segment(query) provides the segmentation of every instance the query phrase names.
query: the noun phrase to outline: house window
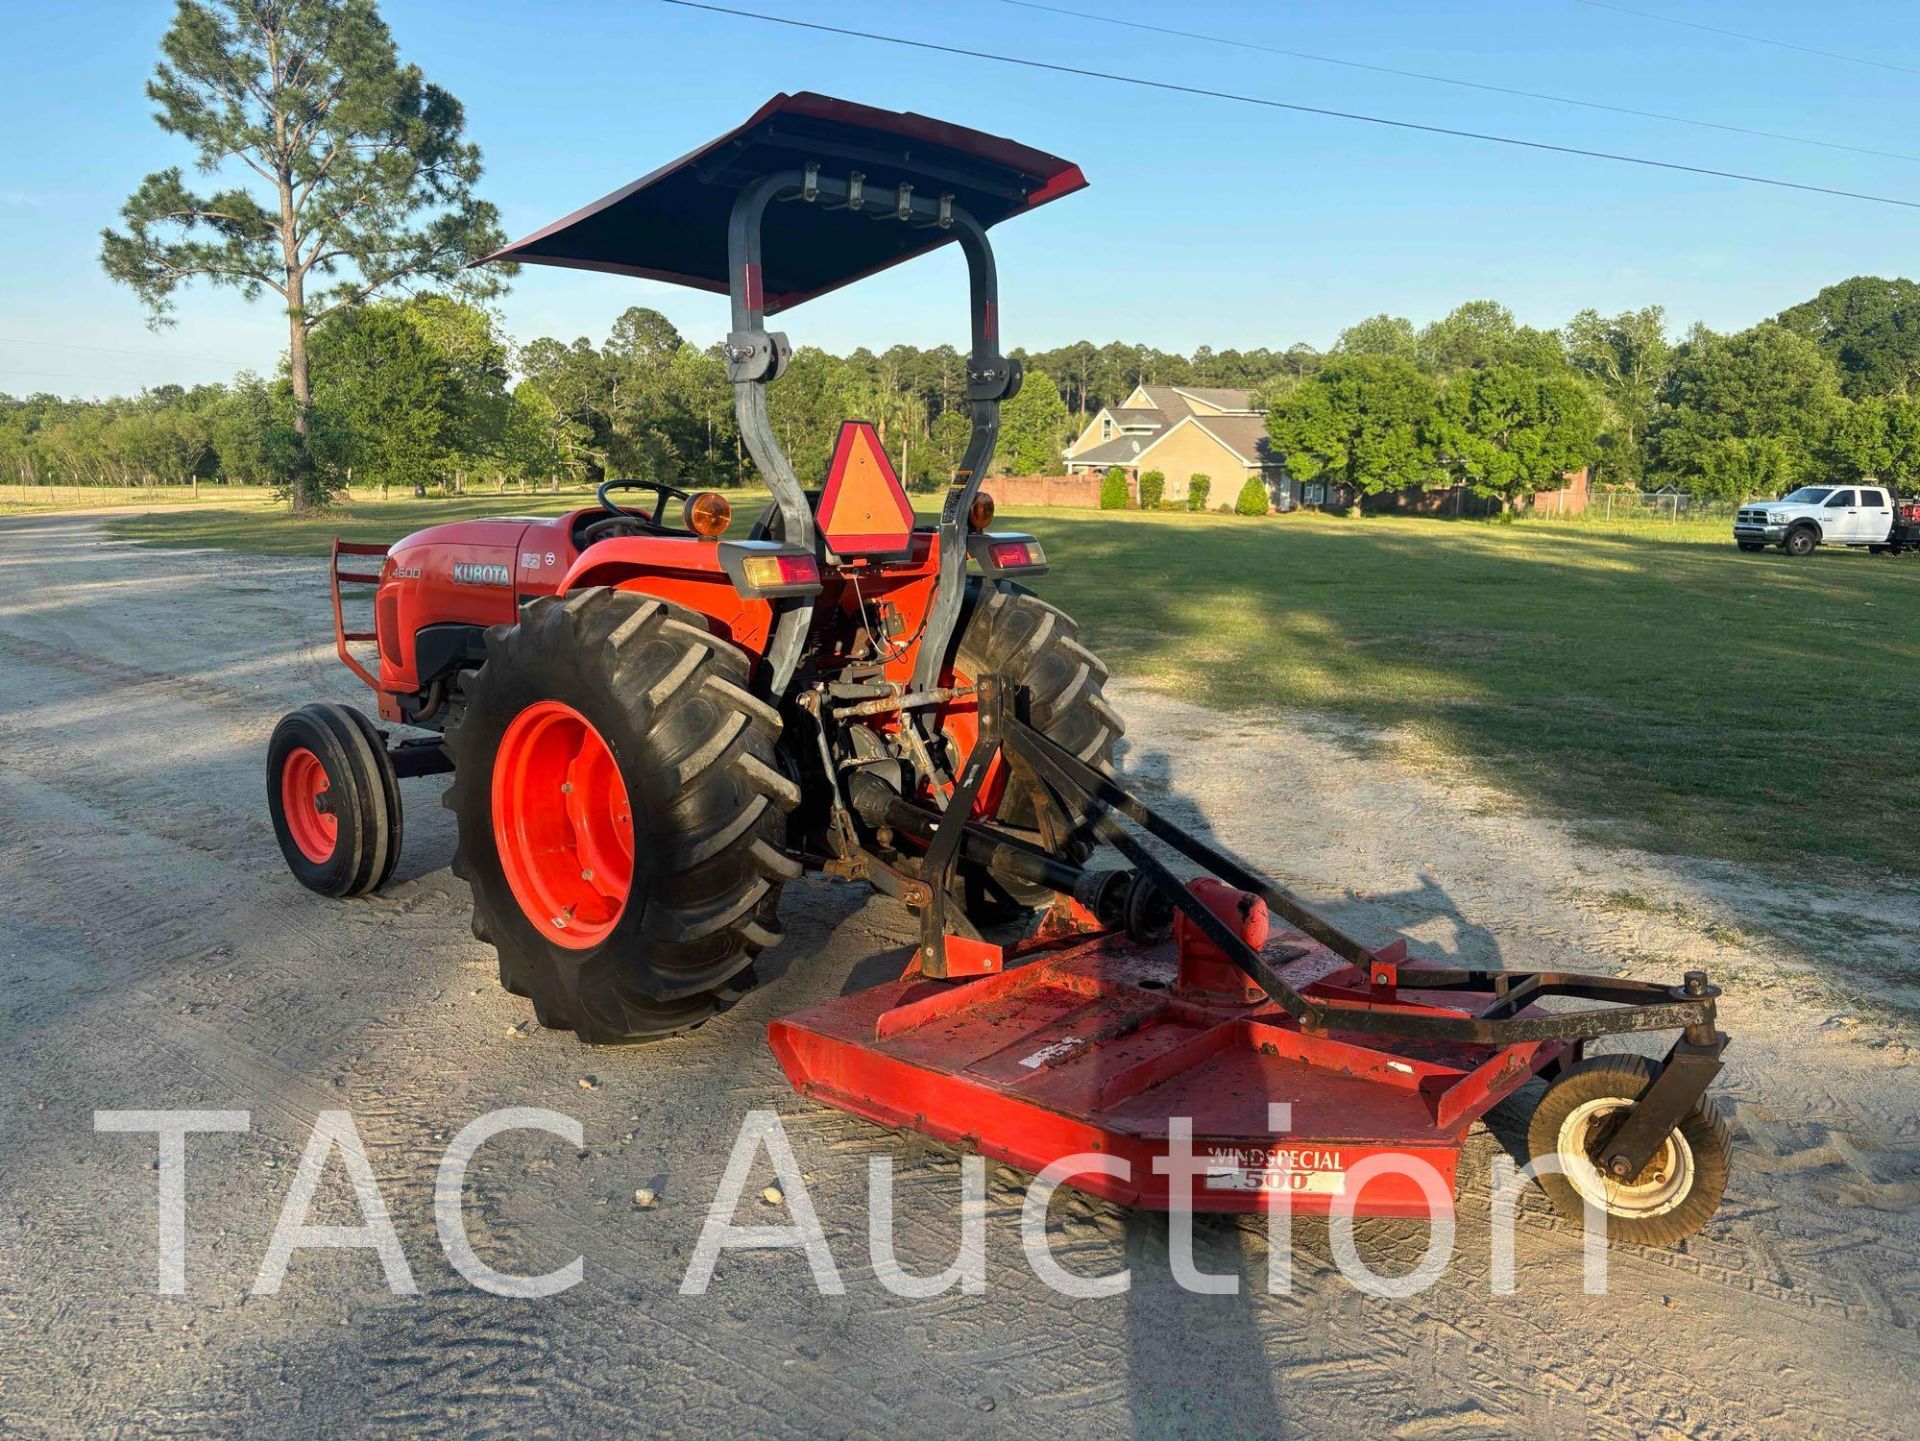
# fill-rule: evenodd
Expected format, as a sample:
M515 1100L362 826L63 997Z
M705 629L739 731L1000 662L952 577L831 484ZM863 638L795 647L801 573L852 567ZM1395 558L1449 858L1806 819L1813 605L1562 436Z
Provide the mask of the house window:
M1103 417L1101 421L1101 436L1103 442L1112 439L1113 424L1110 417Z
M1324 483L1310 483L1304 486L1304 503L1310 505L1322 505L1326 503L1326 488Z

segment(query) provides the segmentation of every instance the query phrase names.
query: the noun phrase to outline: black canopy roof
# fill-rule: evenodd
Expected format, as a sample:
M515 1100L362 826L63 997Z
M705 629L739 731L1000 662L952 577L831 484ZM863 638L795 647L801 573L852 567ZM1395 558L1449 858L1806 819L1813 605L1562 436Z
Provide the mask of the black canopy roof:
M948 194L985 227L1086 186L1078 166L1015 142L911 113L885 111L809 92L776 95L741 126L711 143L476 263L509 260L635 275L723 293L727 292L727 223L734 200L750 182L816 160L825 174L864 173L869 188L888 189L907 182L922 196ZM772 314L951 241L951 232L864 220L817 205L779 203L769 208L763 229L765 313Z

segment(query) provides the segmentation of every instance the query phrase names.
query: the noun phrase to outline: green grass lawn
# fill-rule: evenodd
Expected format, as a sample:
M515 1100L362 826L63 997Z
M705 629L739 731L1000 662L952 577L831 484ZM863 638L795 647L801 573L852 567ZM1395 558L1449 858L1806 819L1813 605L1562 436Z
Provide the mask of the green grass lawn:
M1209 707L1279 707L1362 721L1404 739L1409 758L1493 780L1546 811L1590 823L1612 839L1666 851L1781 867L1815 867L1826 877L1920 870L1920 560L1823 551L1804 561L1735 551L1724 523L1520 524L1299 516L1273 519L1038 510L1004 516L1044 540L1055 569L1036 588L1081 620L1089 640L1121 673ZM421 525L468 515L562 510L577 498L490 496L447 501L356 502L345 515L301 521L261 510L172 512L111 520L114 532L157 545L212 545L279 554L319 552L336 529L350 538L389 540ZM1292 719L1273 744L1304 748L1346 743L1309 717Z

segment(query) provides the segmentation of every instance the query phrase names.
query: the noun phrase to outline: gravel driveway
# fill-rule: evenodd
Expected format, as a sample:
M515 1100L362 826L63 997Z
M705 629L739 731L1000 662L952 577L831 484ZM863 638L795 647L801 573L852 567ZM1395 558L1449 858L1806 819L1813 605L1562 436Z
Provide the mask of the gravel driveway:
M788 939L764 960L762 989L693 1036L642 1050L591 1050L536 1026L471 937L437 777L406 782L407 845L392 887L367 902L329 903L297 887L280 861L263 807L262 752L278 714L310 699L364 700L332 654L321 563L125 547L90 516L0 518L0 1436L238 1433L911 1435L1913 1436L1920 1374L1920 1084L1914 1062L1920 895L1878 888L1787 897L1753 874L1598 847L1499 795L1408 766L1376 738L1313 715L1216 715L1123 682L1128 772L1375 943L1403 931L1432 956L1665 975L1702 963L1728 988L1722 1023L1736 1037L1718 1093L1737 1121L1734 1178L1719 1218L1681 1252L1613 1251L1607 1296L1582 1294L1580 1237L1530 1195L1518 1226L1516 1294L1491 1293L1487 1171L1524 1122L1511 1102L1468 1147L1454 1260L1436 1286L1404 1301L1363 1296L1337 1272L1325 1224L1297 1222L1292 1294L1268 1295L1266 1239L1258 1222L1200 1221L1199 1264L1243 1278L1238 1296L1194 1296L1171 1281L1166 1221L1064 1194L1054 1203L1055 1254L1087 1275L1132 1267L1126 1295L1074 1302L1037 1280L1018 1243L1024 1175L989 1166L987 1294L901 1299L879 1284L867 1248L867 1159L895 1158L897 1251L909 1271L940 1271L958 1246L956 1155L813 1106L787 1091L763 1037L769 1018L897 970L908 917L864 888L808 881L787 892ZM799 1253L728 1254L703 1298L678 1291L741 1120L755 1108L779 1113L834 1251L846 1293L822 1297ZM277 1296L250 1292L317 1115L351 1111L419 1289L394 1296L364 1251L300 1251ZM547 1107L580 1120L583 1149L525 1131L491 1142L472 1168L467 1219L481 1257L532 1274L583 1256L583 1282L547 1300L500 1299L473 1288L445 1260L432 1217L434 1175L449 1136L478 1115L503 1106ZM95 1133L95 1109L245 1109L251 1128L190 1143L186 1295L156 1295L153 1138ZM1385 1272L1419 1259L1425 1228L1363 1220L1359 1253ZM316 1222L359 1221L337 1160L315 1203ZM741 1220L784 1220L760 1195L757 1172Z

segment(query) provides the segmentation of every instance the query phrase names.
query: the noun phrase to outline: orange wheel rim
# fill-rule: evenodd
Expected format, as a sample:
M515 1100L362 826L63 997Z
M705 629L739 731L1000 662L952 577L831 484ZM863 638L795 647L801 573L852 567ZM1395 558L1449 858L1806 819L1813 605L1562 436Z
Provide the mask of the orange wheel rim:
M545 939L572 949L587 949L605 939L624 911L632 880L634 842L629 796L610 748L594 726L570 705L544 700L522 710L507 727L496 756L492 784L492 817L496 847L508 884L527 918Z
M296 847L307 860L316 864L325 862L331 857L337 844L338 822L327 800L330 784L323 764L315 753L303 746L289 752L283 763L281 774L282 808L290 836Z

